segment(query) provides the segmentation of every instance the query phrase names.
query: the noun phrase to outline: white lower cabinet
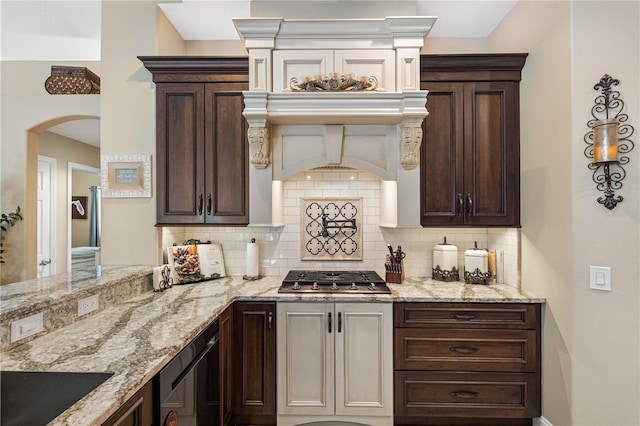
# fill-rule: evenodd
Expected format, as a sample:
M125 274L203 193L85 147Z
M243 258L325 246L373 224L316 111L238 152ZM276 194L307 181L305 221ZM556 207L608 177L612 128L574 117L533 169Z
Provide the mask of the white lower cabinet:
M288 302L277 304L277 358L278 426L289 426L315 422L319 424L338 424L342 422L376 426L393 425L393 314L392 303L367 302L361 303Z

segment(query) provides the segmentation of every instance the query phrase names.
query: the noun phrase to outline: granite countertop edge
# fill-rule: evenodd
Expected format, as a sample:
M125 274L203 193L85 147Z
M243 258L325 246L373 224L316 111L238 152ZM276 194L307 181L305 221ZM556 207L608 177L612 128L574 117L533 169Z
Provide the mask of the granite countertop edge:
M401 302L546 303L545 299L507 285L470 285L462 283L443 283L424 278L408 278L401 284L389 284L392 295L363 295L315 294L296 295L277 293L282 277L265 277L256 281L246 281L239 277L227 277L218 280L172 287L162 292L147 292L121 304L103 310L63 328L44 335L1 354L0 369L30 371L111 371L114 375L55 419L50 425L88 425L101 424L160 371L167 363L210 323L235 301L266 301Z

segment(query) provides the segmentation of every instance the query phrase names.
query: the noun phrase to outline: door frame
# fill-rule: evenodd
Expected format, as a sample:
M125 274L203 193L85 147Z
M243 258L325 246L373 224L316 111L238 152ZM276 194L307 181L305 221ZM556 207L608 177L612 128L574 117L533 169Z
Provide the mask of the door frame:
M51 261L49 265L49 272L48 276L56 274L57 270L56 266L57 260L56 244L57 238L56 226L57 196L57 159L53 157L37 154L38 169L39 171L39 163L42 162L49 163L50 166L49 189L50 204L49 209L49 253ZM38 274L39 263L36 255L36 277ZM37 223L40 221L36 219ZM38 231L37 229L36 236Z
M81 171L100 176L102 171L98 168L70 161L68 162L67 175L67 199L66 197L67 212L67 272L71 272L72 268L71 252L72 246L72 206L71 202L73 194L72 195L73 179L73 171Z

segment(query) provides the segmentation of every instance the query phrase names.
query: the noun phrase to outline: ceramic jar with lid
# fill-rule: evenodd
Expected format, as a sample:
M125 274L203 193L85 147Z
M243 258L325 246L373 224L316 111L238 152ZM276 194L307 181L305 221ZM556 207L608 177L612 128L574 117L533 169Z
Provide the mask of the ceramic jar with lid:
M443 243L435 245L433 251L433 261L432 278L441 281L459 281L458 258L458 250L456 246L452 244L448 244L445 235Z
M466 283L479 284L488 284L491 279L491 274L488 267L488 254L487 250L477 248L477 241L475 241L474 248L465 250L465 268L464 277Z

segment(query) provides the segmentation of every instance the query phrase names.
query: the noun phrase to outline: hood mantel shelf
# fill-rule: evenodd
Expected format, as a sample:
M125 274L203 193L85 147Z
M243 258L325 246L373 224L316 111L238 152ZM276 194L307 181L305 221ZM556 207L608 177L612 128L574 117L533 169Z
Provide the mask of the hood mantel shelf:
M331 124L360 125L379 125L400 124L407 120L417 120L421 123L427 113L425 105L427 93L423 91L389 92L307 92L303 93L297 92L271 93L264 92L244 92L245 102L244 115L248 121L265 120L271 124L284 125L308 125Z
M243 113L249 125L248 134L250 154L250 224L271 226L282 223L282 181L303 169L330 165L354 167L370 172L387 182L389 201L395 208L387 215L381 214L380 224L419 226L419 152L422 139L422 122L428 113L426 107L427 91L420 90L420 50L437 17L408 16L373 19L306 19L258 18L234 19L234 24L249 53L249 91L243 92L245 105ZM378 82L375 90L353 91L292 91L289 82L330 75L350 75L357 79L373 77ZM402 185L403 190L398 193L396 185Z

